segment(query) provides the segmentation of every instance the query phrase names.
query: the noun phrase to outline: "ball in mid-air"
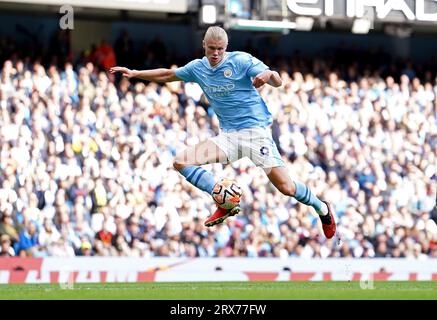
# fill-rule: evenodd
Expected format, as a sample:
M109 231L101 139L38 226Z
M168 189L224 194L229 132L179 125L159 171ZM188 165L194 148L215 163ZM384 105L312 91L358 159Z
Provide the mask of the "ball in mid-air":
M217 205L220 207L228 210L233 208L239 204L241 199L242 194L242 190L235 181L225 179L217 183L216 183L213 189L212 196Z

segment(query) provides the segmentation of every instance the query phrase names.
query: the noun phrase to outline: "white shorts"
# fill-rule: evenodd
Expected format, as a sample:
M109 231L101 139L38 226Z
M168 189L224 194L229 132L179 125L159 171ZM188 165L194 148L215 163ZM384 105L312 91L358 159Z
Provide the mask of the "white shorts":
M221 130L218 136L209 139L213 142L225 153L228 159L228 163L231 163L247 156L256 166L263 168L271 168L285 165L281 157L271 134L270 128L262 127L255 127L238 130Z

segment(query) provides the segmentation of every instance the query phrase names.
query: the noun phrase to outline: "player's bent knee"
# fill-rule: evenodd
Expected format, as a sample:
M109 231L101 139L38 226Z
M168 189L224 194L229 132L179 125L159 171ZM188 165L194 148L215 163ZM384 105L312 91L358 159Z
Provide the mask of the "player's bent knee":
M176 170L180 171L185 167L188 165L183 161L184 160L178 157L176 157L173 162L173 166Z
M277 185L278 190L283 194L290 197L294 196L295 191L292 185L293 184L287 183L282 183Z

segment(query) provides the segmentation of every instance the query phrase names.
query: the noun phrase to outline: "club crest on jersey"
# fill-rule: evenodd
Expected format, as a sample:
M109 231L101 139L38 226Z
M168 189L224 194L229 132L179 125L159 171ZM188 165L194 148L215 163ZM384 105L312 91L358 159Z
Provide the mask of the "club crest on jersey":
M228 69L224 70L224 76L228 78L231 76L232 76L232 70L231 69Z

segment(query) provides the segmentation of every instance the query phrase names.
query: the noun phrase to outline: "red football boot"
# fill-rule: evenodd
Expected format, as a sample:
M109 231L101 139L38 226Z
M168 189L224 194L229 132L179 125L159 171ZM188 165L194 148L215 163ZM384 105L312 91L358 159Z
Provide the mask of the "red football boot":
M220 207L217 207L216 211L205 221L204 225L207 227L211 227L213 226L221 223L228 218L228 217L233 216L239 213L241 209L238 205L232 209L228 210Z
M328 214L324 216L319 216L321 220L322 224L323 232L327 239L330 239L335 235L336 231L336 225L334 217L329 203L325 201L321 201L324 202L327 206L328 210Z

